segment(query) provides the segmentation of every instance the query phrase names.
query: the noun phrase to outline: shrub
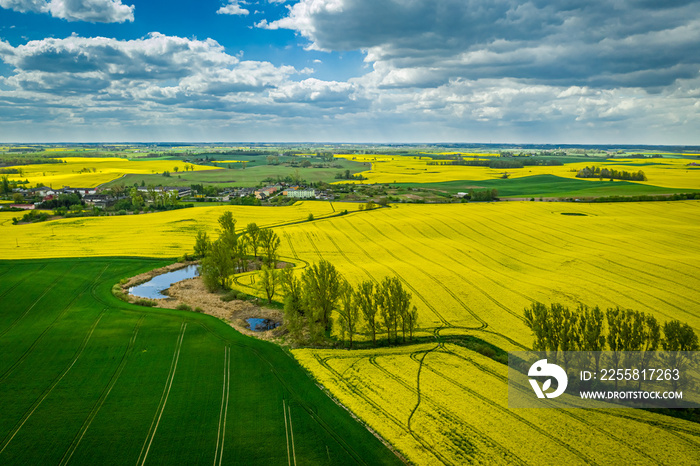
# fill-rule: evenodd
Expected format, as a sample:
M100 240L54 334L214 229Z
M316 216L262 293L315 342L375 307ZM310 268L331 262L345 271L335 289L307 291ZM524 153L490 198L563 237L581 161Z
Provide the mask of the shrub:
M190 306L185 303L182 303L178 305L176 309L178 310L187 311L192 311L192 309Z
M134 303L135 304L148 307L152 307L156 305L156 302L152 300L142 298L138 298Z
M233 291L230 292L220 297L220 300L224 302L229 302L233 300L237 299L237 293Z
M195 307L194 310L194 312L200 313L204 313L204 310L200 307Z
M244 293L240 292L236 294L236 299L245 301L247 299L247 295Z

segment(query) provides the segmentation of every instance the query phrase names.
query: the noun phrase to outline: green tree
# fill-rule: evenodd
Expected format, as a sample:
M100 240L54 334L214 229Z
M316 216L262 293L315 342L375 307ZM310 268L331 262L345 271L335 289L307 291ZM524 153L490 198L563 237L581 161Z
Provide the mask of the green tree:
M279 283L279 273L276 269L263 265L260 272L259 276L259 280L258 284L260 291L264 292L268 300L268 304L272 304L272 300L275 295L276 290Z
M345 335L349 340L349 345L352 350L353 346L353 336L358 330L361 324L362 315L359 308L354 301L354 291L352 286L343 279L337 311L338 317L334 322L338 329L342 339L345 341Z
M375 301L374 284L370 279L361 283L354 291L354 301L364 317L365 324L372 334L373 345L376 346L377 314L378 310Z
M562 352L562 357L565 371L568 373L569 367L572 360L572 353L579 349L580 345L580 335L578 332L578 322L579 316L576 312L572 312L568 307L562 307L561 315L562 317L559 329L559 346Z
M281 242L277 234L273 230L266 228L259 231L259 240L266 257L264 262L269 266L273 266L276 265L277 259L277 251L281 243Z
M247 236L240 236L237 240L235 247L234 245L233 256L234 260L236 263L236 267L239 273L247 272L249 264L249 258L248 253L250 244Z
M305 308L308 312L309 323L321 323L323 329L329 330L329 320L331 312L336 306L342 290L342 276L330 262L322 259L318 264L314 264L306 269L302 277L303 289L303 294L305 302Z
M304 326L304 307L302 296L302 282L294 275L294 271L292 265L288 264L280 272L280 282L284 295L284 305L285 323L291 339L296 341L300 341L302 337Z
M564 321L564 306L558 303L551 303L548 317L547 334L547 348L550 352L550 356L556 365L558 358L558 351L560 346L562 335L561 331Z
M258 250L260 246L260 242L259 238L261 229L256 223L250 223L246 226L245 233L248 238L248 240L254 254L254 258L257 259Z
M196 240L195 238L194 255L197 257L204 257L208 252L211 248L212 244L206 232L206 231L201 230L197 232Z
M545 352L547 349L548 327L549 324L548 319L549 311L546 305L539 302L535 302L528 308L524 308L524 318L526 326L532 331L534 337L533 346L533 350L541 352Z
M579 317L578 325L581 338L581 349L588 353L588 359L592 355L595 361L595 372L599 373L600 352L604 350L606 341L603 328L604 324L604 314L598 306L591 309L584 305L580 304L578 309Z
M234 264L230 252L225 244L220 239L213 242L207 255L200 261L200 274L207 289L211 292L221 289L229 289L230 285L230 277L234 272Z
M135 188L131 188L130 192L131 202L132 200L132 205L135 211L139 211L144 207L145 203L144 199L140 192Z
M218 218L218 222L220 226L219 234L220 234L219 240L221 240L229 250L229 254L233 254L233 250L237 241L237 236L235 230L236 221L233 217L233 212L227 211Z
M665 356L670 368L677 368L682 373L688 362L694 358L693 352L700 350L698 338L693 329L686 323L682 323L676 319L663 324L663 333L664 337L662 343L663 349L667 352L672 352ZM674 389L677 389L677 383L673 382Z
M407 324L409 332L409 339L413 341L413 334L417 328L418 320L418 311L416 306L414 305L410 311L408 312L406 316L408 324Z
M618 307L614 308L608 308L606 311L606 316L608 327L608 335L605 337L609 348L612 353L611 358L617 372L621 357L621 353L624 349L624 345L622 333L623 319L624 321L623 311ZM617 380L615 380L615 389L617 389Z
M644 321L643 330L643 342L641 350L642 351L640 365L640 370L645 370L649 368L661 343L661 327L656 318L652 315L645 315L641 313ZM642 382L642 378L640 377L638 389L641 389Z
M390 293L389 277L385 277L378 286L375 295L375 302L379 312L378 312L381 319L381 323L386 330L387 334L387 343L391 345L392 331L394 327L394 322L396 318L395 309L392 305Z
M11 189L9 179L7 175L5 175L0 178L0 190L3 194L7 194L11 192Z

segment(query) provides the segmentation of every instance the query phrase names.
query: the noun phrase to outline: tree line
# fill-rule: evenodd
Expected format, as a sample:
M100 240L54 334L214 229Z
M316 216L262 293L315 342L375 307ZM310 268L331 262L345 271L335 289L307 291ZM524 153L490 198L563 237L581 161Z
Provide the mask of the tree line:
M580 303L575 310L554 302L549 307L539 301L524 309L524 318L526 326L531 330L534 337L532 350L544 352L556 365L560 355L564 368L568 373L574 351L587 352L591 363L595 363L595 371L599 372L600 352L607 350L612 353L612 360L617 371L623 352L641 352L640 369L644 369L657 350L676 352L699 351L698 337L689 325L676 320L660 323L653 315L630 309L625 310L618 307L608 308L604 311L598 306L591 308Z
M270 283L279 282L283 292L285 321L291 339L299 343L307 340L314 345L322 342L327 331L333 330L347 346L353 349L355 336L364 331L372 335L372 342L375 347L379 339L384 335L388 344L396 343L412 339L418 323L418 315L417 308L411 304L412 295L404 289L400 279L396 277L386 277L380 282L368 280L353 287L331 263L322 259L318 264L314 264L306 268L300 278L295 275L291 264L279 271L263 270L261 274L261 287L267 291L268 299L271 300Z
M587 167L587 166L577 172L576 177L583 178L596 178L613 180L614 179L634 181L647 181L647 178L643 171L633 172L621 171L613 169L603 168L592 166L594 167Z
M693 193L677 193L670 195L644 195L622 196L610 196L593 198L588 202L635 202L658 201L670 201L689 200L700 199L700 192Z

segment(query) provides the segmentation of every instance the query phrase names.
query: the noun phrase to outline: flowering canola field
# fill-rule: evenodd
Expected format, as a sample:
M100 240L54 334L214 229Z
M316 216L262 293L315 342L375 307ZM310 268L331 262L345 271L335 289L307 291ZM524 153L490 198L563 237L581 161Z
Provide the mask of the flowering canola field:
M291 207L203 207L148 215L71 219L28 225L11 225L11 214L0 215L0 258L116 255L175 257L191 251L196 230L203 227L213 234L219 214L230 208L240 227L251 221L274 228L282 240L280 256L301 268L322 258L332 261L352 284L397 274L419 308L419 336L470 335L509 351L530 347L531 337L521 318L523 308L534 301L614 306L655 314L661 320L679 319L700 331L700 263L700 202L694 201L603 204L519 202L437 205L402 205L332 217L346 205L306 201ZM618 464L693 463L700 447L700 425L639 410L507 410L507 367L454 343L431 343L356 351L321 349L295 349L292 354L338 399L415 464L512 463L603 463L612 461ZM245 292L255 292L253 273L236 283ZM318 220L304 222L310 212Z
M648 181L637 183L662 187L684 189L700 189L700 167L687 165L693 161L686 159L662 158L618 159L608 159L592 158L584 162L570 163L559 166L526 166L522 168L504 169L492 169L488 167L449 165L427 165L433 159L429 156L349 155L338 155L359 162L368 162L372 164L371 170L359 173L367 180L363 181L339 181L335 183L432 183L467 180L477 181L501 178L506 171L511 179L539 175L552 175L564 178L575 178L578 171L587 166L594 166L622 171L635 172L642 170L647 175ZM585 180L593 183L599 180L594 178ZM478 154L481 159L485 154Z
M279 207L222 206L195 207L163 212L135 215L100 217L72 218L22 225L12 225L12 217L22 216L22 212L0 213L0 259L114 256L132 256L173 258L192 252L196 231L203 230L217 237L218 217L227 210L231 211L236 219L238 228L244 228L249 222L255 222L263 228L291 222L305 221L311 213L317 218L334 214L333 205L328 202L308 202L300 201L291 206Z
M56 189L62 188L63 186L89 188L117 179L126 174L157 174L165 171L174 172L176 166L179 171L185 171L185 165L196 171L217 169L221 168L191 164L178 160L131 160L113 157L102 158L82 157L60 157L65 163L36 164L7 167L21 170L21 174L12 174L7 176L12 180L28 180L30 186L43 185Z

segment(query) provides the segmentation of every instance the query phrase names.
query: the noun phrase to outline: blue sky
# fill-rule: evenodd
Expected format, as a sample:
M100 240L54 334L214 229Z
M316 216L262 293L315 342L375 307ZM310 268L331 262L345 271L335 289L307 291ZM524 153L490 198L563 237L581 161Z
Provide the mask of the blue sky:
M0 142L196 141L444 142L700 144L700 3L696 1L608 0L431 0L230 0L172 1L86 0L0 0Z

